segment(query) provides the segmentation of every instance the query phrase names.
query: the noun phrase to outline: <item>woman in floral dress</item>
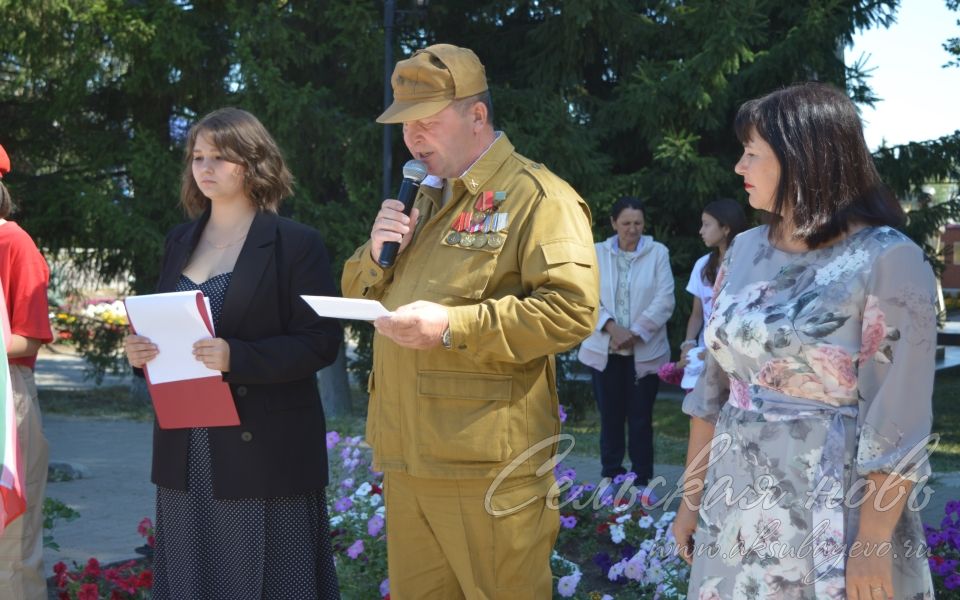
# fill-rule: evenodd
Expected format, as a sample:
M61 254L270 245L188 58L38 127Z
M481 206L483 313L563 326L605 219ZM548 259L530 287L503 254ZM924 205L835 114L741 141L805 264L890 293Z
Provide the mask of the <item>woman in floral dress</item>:
M843 92L821 83L792 86L744 104L737 115L736 130L745 150L735 169L743 178L751 206L771 213L770 224L743 232L727 252L717 280L714 312L706 327L707 365L697 387L684 401L684 410L692 417L685 496L673 528L682 552L693 564L688 599L787 599L916 600L934 598L917 504L925 496L911 493L930 473L924 446L930 431L935 342L934 274L919 247L893 228L903 223L903 212L878 179L854 106Z

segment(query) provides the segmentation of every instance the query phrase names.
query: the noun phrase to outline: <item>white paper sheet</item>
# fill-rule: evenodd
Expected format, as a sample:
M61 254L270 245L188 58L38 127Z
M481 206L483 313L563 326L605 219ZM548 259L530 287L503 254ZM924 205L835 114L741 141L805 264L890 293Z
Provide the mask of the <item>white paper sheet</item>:
M196 341L213 337L204 322L197 304L198 290L127 297L125 301L128 316L137 333L150 339L159 349L158 357L146 364L151 383L155 384L167 382L194 379L222 375L219 371L209 369L193 356L192 347ZM212 326L212 320L209 316L209 301L204 297L209 319Z
M378 317L392 314L380 302L372 300L319 296L312 296L303 295L301 296L319 316L334 318L373 321Z

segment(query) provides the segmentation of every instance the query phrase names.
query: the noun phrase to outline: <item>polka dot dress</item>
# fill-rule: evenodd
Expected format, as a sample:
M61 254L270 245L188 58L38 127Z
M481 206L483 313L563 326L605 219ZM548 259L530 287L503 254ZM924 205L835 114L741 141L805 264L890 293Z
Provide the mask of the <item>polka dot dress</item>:
M157 487L153 600L278 600L339 599L338 584L332 556L325 493L321 491L297 496L224 500L214 498L211 452L207 428L191 429L188 464L188 488L187 492ZM197 285L182 275L176 291L200 290L209 298L214 324L218 327L224 298L232 274L224 273Z

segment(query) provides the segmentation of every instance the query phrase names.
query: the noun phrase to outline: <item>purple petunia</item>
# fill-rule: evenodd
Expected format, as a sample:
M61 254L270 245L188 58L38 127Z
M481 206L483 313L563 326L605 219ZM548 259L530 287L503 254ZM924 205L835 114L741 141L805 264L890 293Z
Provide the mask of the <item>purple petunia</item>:
M389 579L387 578L380 583L379 590L382 597L386 597L389 593Z
M946 589L950 590L957 589L960 585L960 576L956 573L954 573L945 578L944 583Z
M327 450L331 449L338 444L341 439L339 433L335 431L329 431L326 436L326 440Z
M577 518L572 515L567 516L560 516L560 522L561 526L567 529L571 529L575 527L577 523Z
M349 497L344 497L337 500L334 504L334 508L336 512L344 512L348 510L353 507L353 500Z
M372 537L376 537L384 527L385 522L382 516L376 514L368 520L367 526L368 534Z
M558 405L559 415L560 422L564 424L567 419L567 415L562 405Z
M352 559L356 559L359 555L363 553L364 547L363 541L358 539L347 549L347 555Z

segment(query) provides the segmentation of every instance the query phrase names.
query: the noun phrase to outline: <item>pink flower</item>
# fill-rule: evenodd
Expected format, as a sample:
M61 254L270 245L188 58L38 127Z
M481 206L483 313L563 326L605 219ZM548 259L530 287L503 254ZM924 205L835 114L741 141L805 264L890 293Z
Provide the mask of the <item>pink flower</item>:
M886 336L885 314L880 308L878 298L872 295L868 295L863 315L861 346L858 360L860 364L873 358Z
M730 397L733 401L735 406L741 409L748 410L752 407L749 390L749 384L740 380L731 377L729 380L730 382Z
M363 553L364 549L364 544L362 540L356 540L347 550L348 556L352 559L356 559L359 555Z
M857 376L854 366L852 356L841 347L827 344L818 346L805 352L806 361L819 378L822 384L827 402L831 399L842 400L850 400L856 398Z
M766 362L756 378L756 384L777 390L789 396L818 399L825 399L824 387L816 373L811 372L806 366L791 358L779 358Z
M99 578L101 573L99 563L96 558L90 558L84 570L84 575L89 576L95 578Z
M99 590L97 585L92 583L88 583L81 585L77 595L77 600L99 600Z
M150 518L144 517L138 525L138 532L141 536L146 537L152 534L153 528L153 524Z

